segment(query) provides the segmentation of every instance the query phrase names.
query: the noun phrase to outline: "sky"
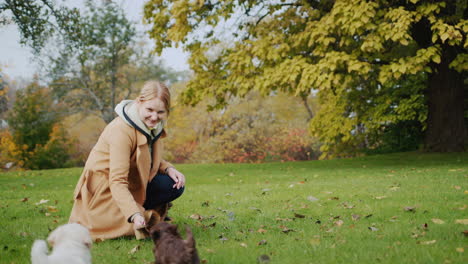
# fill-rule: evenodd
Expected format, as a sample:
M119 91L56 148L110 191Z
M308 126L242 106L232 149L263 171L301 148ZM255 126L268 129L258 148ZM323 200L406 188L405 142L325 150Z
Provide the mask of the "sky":
M20 45L20 35L16 25L9 25L5 26L0 26L0 66L3 72L12 79L25 78L31 78L34 74L36 72L37 66L32 60L33 56L29 47ZM163 51L161 58L164 60L165 65L179 71L188 70L189 68L187 61L188 55L180 49L172 48ZM117 1L127 13L127 17L132 21L137 22L137 29L143 31L144 27L142 21L142 10L145 0L117 0ZM83 0L64 0L65 4L78 7L83 6ZM55 0L57 3L61 3L62 1Z

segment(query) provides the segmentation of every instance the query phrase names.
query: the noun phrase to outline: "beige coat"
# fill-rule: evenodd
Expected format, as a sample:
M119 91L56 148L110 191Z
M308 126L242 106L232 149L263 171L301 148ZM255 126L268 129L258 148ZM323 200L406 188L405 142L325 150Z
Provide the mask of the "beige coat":
M134 235L133 224L128 222L129 218L137 212L144 213L143 205L146 197L146 188L149 181L159 172L164 172L171 164L161 159L163 146L161 140L166 135L164 130L160 139L153 144L153 158L150 157L150 152L146 137L141 133L126 123L120 116L107 125L89 156L82 174L74 191L74 203L69 221L71 223L80 223L89 229L94 240L99 239L107 239L130 235ZM151 169L151 159L154 164Z

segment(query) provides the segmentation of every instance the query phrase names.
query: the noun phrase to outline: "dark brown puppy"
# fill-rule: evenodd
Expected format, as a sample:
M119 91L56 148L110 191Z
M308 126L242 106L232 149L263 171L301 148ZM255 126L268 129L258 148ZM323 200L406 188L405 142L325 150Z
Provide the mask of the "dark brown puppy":
M155 244L154 253L156 261L155 264L199 264L200 260L195 245L195 241L191 231L187 226L186 231L187 238L184 241L177 230L177 226L166 222L159 222L150 229L150 234Z

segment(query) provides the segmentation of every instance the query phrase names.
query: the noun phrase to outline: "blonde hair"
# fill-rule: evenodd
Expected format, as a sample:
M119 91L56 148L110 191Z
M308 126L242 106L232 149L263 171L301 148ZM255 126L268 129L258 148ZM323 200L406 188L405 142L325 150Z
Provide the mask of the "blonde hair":
M170 109L170 92L168 87L163 83L159 81L153 80L151 80L146 82L143 86L137 99L141 102L147 101L156 98L160 99L164 104L167 112L169 115Z

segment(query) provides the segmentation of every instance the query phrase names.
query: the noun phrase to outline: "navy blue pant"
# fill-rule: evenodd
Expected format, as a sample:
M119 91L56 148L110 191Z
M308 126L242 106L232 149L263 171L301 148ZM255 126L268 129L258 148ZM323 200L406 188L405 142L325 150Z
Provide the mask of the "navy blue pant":
M146 195L146 200L143 206L146 209L153 209L157 206L168 203L176 199L181 196L184 191L185 186L179 189L171 187L176 183L166 174L158 173L147 186Z

